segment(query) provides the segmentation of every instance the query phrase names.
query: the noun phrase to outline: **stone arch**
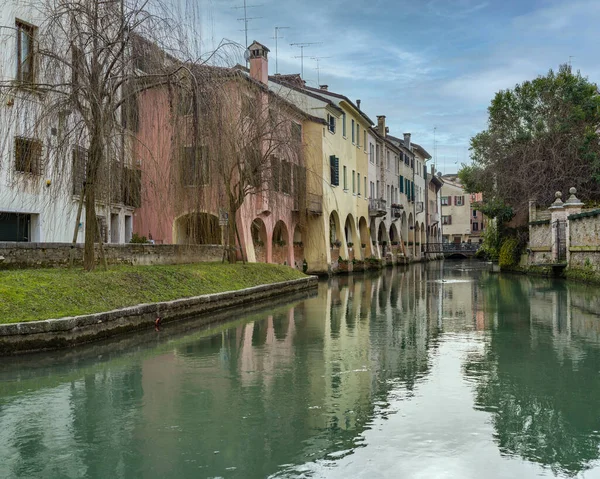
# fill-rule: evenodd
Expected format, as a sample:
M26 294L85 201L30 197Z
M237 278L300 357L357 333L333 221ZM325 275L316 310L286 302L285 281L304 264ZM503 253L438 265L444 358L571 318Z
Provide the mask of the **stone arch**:
M369 231L370 229L370 238L373 243L375 243L377 240L377 235L376 237L377 231L375 218L371 218L370 226Z
M251 224L251 236L255 254L256 262L262 262L266 263L269 262L269 254L271 250L269 246L268 235L265 223L261 218L255 218Z
M400 237L399 238L398 230L395 223L390 224L389 233L390 242L398 242Z
M414 230L415 226L412 213L410 213L408 217L407 228L407 238L406 240L408 244L407 249L407 251L413 254L414 256Z
M359 238L357 234L356 223L352 215L353 214L348 214L345 221L344 230L344 237L347 245L349 249L348 254L348 259L360 258L360 252L357 256L356 252L360 250ZM352 243L352 247L348 246Z
M341 255L347 258L346 244L344 239L339 216L337 211L333 210L330 214L329 219L329 241L331 249L331 263L336 263Z
M414 226L413 235L414 240L413 241L412 252L413 250L413 254L417 259L420 255L420 247L421 246L416 243L420 243L420 230L421 226L419 222L417 221Z
M173 243L178 244L222 244L221 225L220 227L218 217L212 214L204 212L190 212L175 218L173 225Z
M293 265L293 247L290 243L290 237L287 225L282 220L278 220L275 224L272 237L272 263Z
M363 254L363 259L372 256L372 248L371 239L369 233L369 229L367 226L367 222L365 217L360 217L359 222L359 233L361 246L361 250ZM363 249L362 246L364 243L365 247Z
M408 238L408 225L406 212L403 212L401 218L401 230L400 228L401 239L404 243L404 245L405 249L406 249Z

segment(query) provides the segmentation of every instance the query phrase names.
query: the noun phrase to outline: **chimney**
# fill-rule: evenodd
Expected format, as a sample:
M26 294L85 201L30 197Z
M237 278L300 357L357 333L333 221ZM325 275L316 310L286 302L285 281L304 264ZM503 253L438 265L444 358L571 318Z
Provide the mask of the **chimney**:
M357 98L356 103L358 110L360 110L361 105L361 101L362 100L358 99Z
M319 85L319 89L323 91L328 91L328 85L324 84L326 85Z
M404 133L404 146L408 149L410 150L411 148L411 133Z
M250 66L250 76L254 79L264 84L268 84L268 55L269 49L263 45L256 41L254 41L248 48L248 55Z
M387 133L387 129L385 123L386 116L384 115L380 115L378 116L377 117L377 130L380 136L381 136L385 138Z

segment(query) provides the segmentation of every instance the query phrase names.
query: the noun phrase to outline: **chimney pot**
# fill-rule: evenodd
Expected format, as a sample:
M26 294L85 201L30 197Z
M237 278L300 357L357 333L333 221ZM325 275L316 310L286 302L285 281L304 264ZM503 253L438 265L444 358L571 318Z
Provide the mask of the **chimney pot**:
M250 66L250 76L254 79L264 84L268 84L268 55L269 49L263 45L256 41L254 41L248 48L248 55Z
M385 138L388 131L388 130L385 124L386 116L384 115L380 115L378 116L377 117L377 130L379 134L380 135Z
M357 99L356 102L358 110L360 110L361 104L361 100L359 99Z
M404 146L409 149L410 149L411 145L411 133L404 133Z

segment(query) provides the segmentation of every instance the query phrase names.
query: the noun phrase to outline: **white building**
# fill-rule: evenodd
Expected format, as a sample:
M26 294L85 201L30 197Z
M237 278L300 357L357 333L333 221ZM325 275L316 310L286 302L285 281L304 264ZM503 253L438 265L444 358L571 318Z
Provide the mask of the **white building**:
M85 177L86 145L85 131L73 136L76 115L68 108L56 109L50 115L47 105L56 105L53 93L44 92L39 87L40 83L58 83L56 76L71 78L68 68L51 78L44 71L45 61L39 52L44 36L39 27L45 23L39 6L17 0L6 0L0 8L0 241L53 242L72 242L75 231L78 243L84 240L84 209L78 223L79 194ZM104 197L110 199L96 205L101 232L106 242L125 242L130 239L133 226L133 207L123 205L122 185L121 180L112 181L111 171L104 174L109 180L108 190ZM72 54L65 42L64 57L70 59Z
M470 195L465 192L462 186L458 181L455 175L443 175L444 183L441 190L442 238L444 243L459 243L468 242L471 232L471 210Z

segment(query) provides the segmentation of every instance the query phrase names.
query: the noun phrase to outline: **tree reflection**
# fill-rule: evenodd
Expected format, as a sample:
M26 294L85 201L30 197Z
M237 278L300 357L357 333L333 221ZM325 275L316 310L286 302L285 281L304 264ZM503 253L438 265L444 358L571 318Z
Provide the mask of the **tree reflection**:
M596 400L600 392L600 380L598 373L600 354L597 344L585 341L572 335L571 328L563 324L574 314L581 318L581 312L573 312L568 292L563 284L533 284L529 281L502 278L490 280L487 310L498 310L500 320L497 329L493 331L483 357L471 356L465 367L466 376L476 381L476 407L491 414L497 442L502 454L518 456L551 468L552 472L574 475L591 467L591 463L599 458L600 407Z

